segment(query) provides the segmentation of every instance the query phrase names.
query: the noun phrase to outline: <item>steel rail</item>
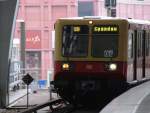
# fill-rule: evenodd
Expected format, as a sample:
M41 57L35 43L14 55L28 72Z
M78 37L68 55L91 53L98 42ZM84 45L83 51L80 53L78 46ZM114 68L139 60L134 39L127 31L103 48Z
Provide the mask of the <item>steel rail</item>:
M37 111L48 106L51 106L56 104L59 103L63 102L63 99L54 99L56 100L49 101L35 106L20 112L18 113L37 113Z

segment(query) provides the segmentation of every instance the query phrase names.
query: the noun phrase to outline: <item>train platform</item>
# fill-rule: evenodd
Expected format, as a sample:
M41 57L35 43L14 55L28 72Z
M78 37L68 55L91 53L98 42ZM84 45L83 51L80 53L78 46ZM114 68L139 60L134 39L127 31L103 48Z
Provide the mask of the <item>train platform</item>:
M28 94L29 102L29 106L33 106L39 104L49 101L51 99L57 98L57 95L53 93L52 94L51 96L50 93L48 89L39 89L35 92L37 93L35 93L31 91L29 91L29 96ZM21 98L16 101L16 102L11 105L13 106L18 106L16 107L21 106L26 106L27 104L27 91L25 91L26 93L26 95L25 95Z
M30 107L40 104L44 103L50 100L51 99L53 99L58 98L57 94L53 93L50 95L49 89L38 89L36 93L33 93L31 90L29 93L29 107ZM20 90L16 92L11 92L10 97L10 98L13 102L15 98L16 99L17 97L22 95L22 98L20 98L16 101L12 103L9 107L9 109L0 109L0 113L18 113L18 111L14 110L9 110L12 108L26 108L27 106L27 91L25 88L24 90ZM49 111L49 107L45 108L44 108L38 111L37 113L44 113L48 111Z
M9 92L9 104L11 104L20 98L24 97L27 93L27 89L21 89L14 92L12 91Z
M52 94L50 95L49 89L39 89L35 92L37 93L35 93L30 90L29 91L29 107L32 107L36 105L44 103L50 100L58 98L58 95L54 93L50 93ZM26 90L22 90L12 93L10 96L12 100L16 99L18 96L19 94L19 96L24 95L16 101L12 103L9 107L8 111L7 109L0 109L0 113L18 113L18 111L11 109L13 110L9 110L9 109L14 108L14 109L17 108L25 108L26 110L27 106L27 90L25 89ZM44 108L38 111L37 113L44 113L49 111L49 107L45 107L47 108Z
M150 81L149 81L147 82L146 82L140 85L133 88L132 88L126 92L114 99L99 112L100 113L149 113L150 111L150 106L149 108L150 102Z

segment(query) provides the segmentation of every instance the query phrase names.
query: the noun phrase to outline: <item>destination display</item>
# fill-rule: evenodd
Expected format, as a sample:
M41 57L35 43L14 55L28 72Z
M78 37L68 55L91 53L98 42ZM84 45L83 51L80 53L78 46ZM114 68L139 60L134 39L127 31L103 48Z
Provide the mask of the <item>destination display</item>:
M118 34L119 32L119 27L116 25L95 25L97 26L93 26L92 31L93 34L107 34L105 33L112 34Z
M70 33L79 34L88 34L89 32L89 27L86 25L65 25L63 28L63 30L70 34Z
M80 32L81 31L81 27L79 26L74 26L73 29L74 32Z

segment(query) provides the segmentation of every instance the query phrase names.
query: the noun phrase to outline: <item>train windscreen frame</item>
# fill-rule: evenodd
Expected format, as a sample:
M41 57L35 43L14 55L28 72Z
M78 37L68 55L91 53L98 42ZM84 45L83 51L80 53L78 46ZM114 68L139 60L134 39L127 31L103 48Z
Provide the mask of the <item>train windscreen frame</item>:
M64 25L62 29L62 56L67 57L67 56L70 57L86 57L88 54L88 48L89 32L89 26L85 25Z
M92 55L94 57L106 58L110 58L117 57L118 53L118 49L119 35L119 26L117 25L94 25L92 28Z

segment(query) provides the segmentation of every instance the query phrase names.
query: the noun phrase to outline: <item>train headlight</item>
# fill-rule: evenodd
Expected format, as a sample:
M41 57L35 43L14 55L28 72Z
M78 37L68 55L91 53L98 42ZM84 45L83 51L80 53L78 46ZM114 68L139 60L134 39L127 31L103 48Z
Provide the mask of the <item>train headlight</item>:
M70 65L68 63L64 63L63 65L62 63L62 69L65 70L69 70Z
M113 63L109 64L109 70L111 71L113 71L117 70L117 65L118 64Z
M89 24L93 24L93 21L91 20L90 19Z

